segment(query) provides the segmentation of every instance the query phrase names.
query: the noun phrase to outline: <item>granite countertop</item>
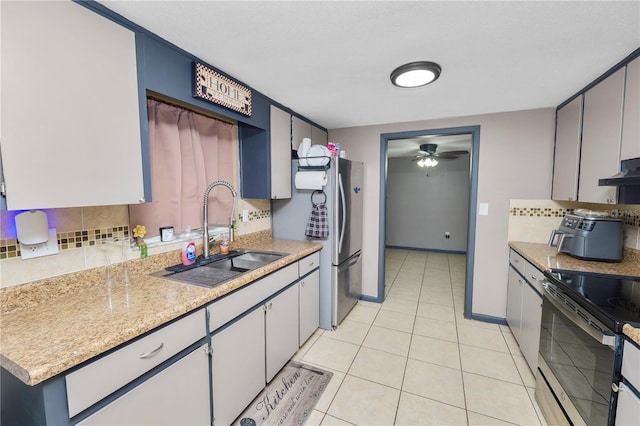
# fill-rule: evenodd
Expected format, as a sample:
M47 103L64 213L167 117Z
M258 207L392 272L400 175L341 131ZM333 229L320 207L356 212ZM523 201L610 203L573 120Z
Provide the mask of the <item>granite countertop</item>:
M617 263L589 261L585 261L574 258L564 253L558 253L556 248L550 247L546 244L515 241L510 241L509 246L542 271L561 270L608 274L640 277L640 251L631 249L625 248L622 261ZM640 329L627 324L623 328L623 333L636 343L640 344Z
M195 310L236 289L321 249L323 245L316 243L273 239L269 237L241 240L232 245L232 249L249 249L289 253L289 255L212 289L149 276L148 274L180 262L180 252L176 251L127 262L128 282L124 279L121 263L111 266L111 283L107 282L105 268L99 268L7 288L0 290L0 365L28 385L35 385L46 380L185 314Z

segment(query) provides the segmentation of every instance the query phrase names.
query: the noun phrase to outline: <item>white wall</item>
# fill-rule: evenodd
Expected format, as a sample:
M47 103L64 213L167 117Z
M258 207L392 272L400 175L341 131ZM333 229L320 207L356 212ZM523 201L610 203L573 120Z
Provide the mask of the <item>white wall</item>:
M468 154L454 159L441 159L436 167L421 168L413 161L413 157L390 158L388 162L387 185L386 245L413 248L465 252L467 247L467 234L470 176ZM445 238L445 232L449 232L450 238Z
M477 216L474 272L473 313L504 318L507 284L509 203L511 198L528 199L546 199L550 198L554 133L555 108L542 109L464 117L329 130L329 141L339 143L348 153L348 158L365 162L364 235L363 250L363 294L377 298L378 266L380 165L380 134L480 125L480 136L478 179L478 203L489 203L489 215ZM472 209L477 212L477 205Z

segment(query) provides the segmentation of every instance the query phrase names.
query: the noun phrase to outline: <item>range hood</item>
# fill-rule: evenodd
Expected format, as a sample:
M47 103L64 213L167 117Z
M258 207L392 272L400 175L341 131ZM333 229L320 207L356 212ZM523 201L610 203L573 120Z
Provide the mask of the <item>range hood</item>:
M640 185L640 158L625 160L621 161L621 172L608 178L599 179L599 186L617 186Z
M599 179L599 186L617 186L618 204L640 204L640 157L621 161L621 172L607 178Z

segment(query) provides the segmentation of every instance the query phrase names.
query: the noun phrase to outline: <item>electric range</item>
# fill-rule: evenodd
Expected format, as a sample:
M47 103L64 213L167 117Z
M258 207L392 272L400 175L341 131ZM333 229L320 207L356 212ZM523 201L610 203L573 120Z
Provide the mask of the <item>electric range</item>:
M576 302L593 315L606 326L616 333L621 333L625 322L640 328L640 277L602 274L572 271L554 270L550 273L544 274L562 289L574 296Z

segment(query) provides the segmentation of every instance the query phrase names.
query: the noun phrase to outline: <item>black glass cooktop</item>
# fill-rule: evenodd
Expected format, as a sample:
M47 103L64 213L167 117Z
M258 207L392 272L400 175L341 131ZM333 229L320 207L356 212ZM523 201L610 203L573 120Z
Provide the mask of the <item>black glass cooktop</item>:
M630 323L636 327L640 326L640 277L633 277L575 272L555 271L547 276L554 282L577 298L578 303L593 314L604 324L616 332L621 332L622 326L626 323Z

